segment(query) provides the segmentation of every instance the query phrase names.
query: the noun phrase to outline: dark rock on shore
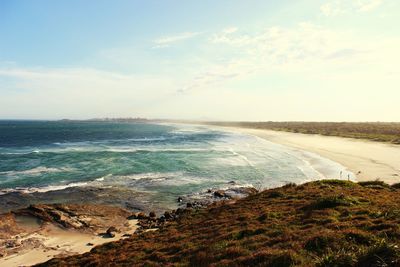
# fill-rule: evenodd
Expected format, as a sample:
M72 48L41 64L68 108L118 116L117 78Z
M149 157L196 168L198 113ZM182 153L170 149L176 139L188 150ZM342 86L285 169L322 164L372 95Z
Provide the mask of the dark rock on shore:
M221 198L225 197L225 191L223 190L218 190L214 192L214 197Z
M223 198L232 199L241 198L254 194L258 192L258 190L253 187L235 187L224 190L217 190L213 192L213 196L216 198Z
M109 227L106 232L106 234L109 235L107 236L111 238L115 237L115 233L118 232L117 228L113 226Z

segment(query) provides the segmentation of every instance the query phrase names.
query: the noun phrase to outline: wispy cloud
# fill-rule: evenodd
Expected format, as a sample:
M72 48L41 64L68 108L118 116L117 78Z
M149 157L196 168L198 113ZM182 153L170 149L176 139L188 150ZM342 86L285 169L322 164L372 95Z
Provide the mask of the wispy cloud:
M384 0L332 0L320 6L320 9L323 15L329 17L335 17L341 15L347 14L351 14L357 12L367 12L375 10L383 4Z
M220 85L224 82L234 79L247 74L251 72L251 68L248 68L248 66L245 66L246 62L237 61L233 61L225 64L215 65L207 68L199 72L195 75L193 79L184 86L177 90L178 93L187 93L193 90L204 88L212 88Z
M158 48L167 47L171 45L172 44L186 40L193 38L202 33L198 32L183 32L185 33L180 33L175 35L165 36L162 37L158 39L154 40L155 47L153 48Z
M343 14L347 12L347 8L344 6L343 5L341 1L333 1L331 2L326 3L322 5L321 5L320 9L323 15L327 16L328 17L334 17Z
M358 0L356 3L356 5L358 9L358 11L363 12L367 12L375 9L382 5L383 1L384 0Z
M354 44L355 40L350 33L333 31L317 25L309 23L300 23L295 27L288 28L286 27L270 27L263 31L251 34L239 32L229 34L224 31L214 35L211 39L211 43L218 45L219 44L227 45L239 49L255 62L278 66L283 65L297 64L303 62L313 62L324 61L327 57L340 51L352 51L352 53L348 53L347 61L351 56L356 55L357 45Z

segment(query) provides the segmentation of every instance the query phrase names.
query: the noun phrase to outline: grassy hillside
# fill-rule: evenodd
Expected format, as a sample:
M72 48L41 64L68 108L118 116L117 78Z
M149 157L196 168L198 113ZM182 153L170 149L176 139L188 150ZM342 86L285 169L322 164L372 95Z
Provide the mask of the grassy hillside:
M259 129L266 129L299 133L312 134L318 134L330 136L336 136L371 140L376 141L387 142L396 144L400 144L400 123L355 123L343 122L339 123L333 122L207 122L207 124L213 125L245 127Z
M179 218L158 231L145 233L125 240L96 247L88 254L52 260L40 266L400 266L400 202L398 185L390 186L380 182L369 182L357 184L345 181L327 180L297 186L291 185L264 191L232 203L220 203L203 209L186 209Z

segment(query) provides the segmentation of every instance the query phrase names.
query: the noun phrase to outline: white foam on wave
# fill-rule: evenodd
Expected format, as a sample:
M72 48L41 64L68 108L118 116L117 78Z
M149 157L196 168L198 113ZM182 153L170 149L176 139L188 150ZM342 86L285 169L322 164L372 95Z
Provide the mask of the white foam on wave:
M95 179L91 181L79 182L75 182L67 184L59 185L52 185L41 187L30 187L24 188L20 187L9 189L0 189L0 195L1 195L13 192L30 193L40 192L41 193L45 192L61 190L73 187L102 187L100 188L109 187L120 186L124 187L129 187L133 184L139 183L140 184L174 185L195 184L201 183L199 177L190 176L186 175L182 172L171 172L167 173L155 172L146 173L129 175L111 175L111 174Z
M19 187L12 189L4 189L0 190L0 195L1 195L14 192L26 193L26 194L38 192L41 193L45 192L61 190L72 187L83 187L88 185L90 183L86 182L75 182L77 183L72 183L64 185L52 185L41 187L37 187L19 188Z
M201 152L213 150L208 148L182 148L176 147L164 148L160 148L148 146L85 146L81 147L76 147L54 148L42 149L41 151L35 152L31 151L27 152L17 152L3 153L1 154L18 155L22 155L34 153L47 153L45 152L54 153L58 153L81 152L95 152L99 153L104 152L129 153L140 152Z
M204 177L189 175L183 172L150 172L146 173L127 175L109 175L96 179L97 185L91 182L87 185L94 186L110 186L125 187L129 187L137 189L138 187L142 188L146 188L148 186L178 186L190 184L199 184L204 183L205 179ZM216 179L213 180L216 181Z
M44 173L48 173L67 172L74 171L75 169L67 167L54 168L50 168L41 166L30 169L19 171L10 171L0 172L0 175L7 175L11 176L24 175L39 175Z
M347 179L348 174L351 180L355 180L355 175L345 167L339 163L333 161L329 159L323 157L315 153L286 146L280 144L274 143L257 136L253 136L261 142L265 142L278 148L282 149L282 151L296 158L303 164L294 166L298 169L304 174L305 178L301 183L322 179ZM339 176L342 171L343 176L341 177ZM346 174L346 177L343 175Z
M119 147L121 148L115 147L111 147L100 151L114 152L118 152L122 153L127 152L199 152L210 151L210 149L206 148L175 148L177 147L171 148L158 148L152 147L154 148L148 147L139 147L135 148L127 147Z
M98 146L100 144L118 143L130 141L131 142L145 142L164 141L175 137L173 136L169 137L165 136L162 136L158 137L150 137L136 138L116 139L107 139L95 141L88 141L68 142L56 142L52 144L55 145L62 147L82 147L91 146L93 145Z

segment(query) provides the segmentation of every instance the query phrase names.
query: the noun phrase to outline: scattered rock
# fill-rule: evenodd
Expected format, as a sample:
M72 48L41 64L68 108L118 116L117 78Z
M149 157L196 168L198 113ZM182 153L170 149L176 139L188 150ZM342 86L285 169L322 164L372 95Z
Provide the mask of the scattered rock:
M183 200L183 198L182 197L178 197L177 201L180 202L184 201Z
M178 215L182 214L184 210L181 208L177 208L179 209L176 209L175 213Z
M153 211L152 210L149 214L150 219L151 218L155 218L156 217L156 213Z
M132 220L137 219L137 213L136 215L135 213L127 217L128 220Z
M94 246L94 244L89 242L90 243L85 244L88 246Z
M118 232L117 228L113 226L109 227L105 233L101 234L104 237L109 238L113 238L115 237L115 233Z
M115 237L115 233L111 232L112 233L106 233L108 234L104 235L104 237L113 238Z
M142 212L141 212L137 214L136 217L138 219L144 219L148 217Z
M225 197L225 191L223 190L218 190L214 192L214 197L221 198Z
M17 242L14 241L16 240L8 240L8 242L7 240L5 244L4 244L6 248L13 248L18 246Z
M172 216L170 212L166 211L165 210L164 216L166 220L168 220L172 218Z
M108 228L106 232L107 233L118 232L117 228L113 226L112 226Z

